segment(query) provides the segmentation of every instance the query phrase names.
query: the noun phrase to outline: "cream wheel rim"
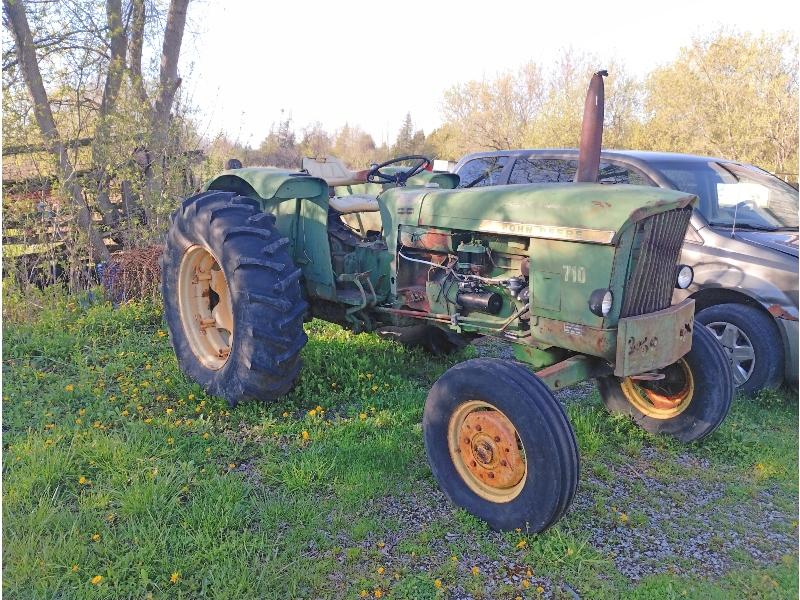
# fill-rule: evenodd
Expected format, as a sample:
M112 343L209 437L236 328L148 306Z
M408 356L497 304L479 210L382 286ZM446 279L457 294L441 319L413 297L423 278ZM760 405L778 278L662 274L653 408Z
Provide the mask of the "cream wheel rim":
M191 350L205 367L217 371L224 366L230 354L234 334L233 313L230 291L219 261L209 250L202 246L194 245L187 249L182 259L179 270L178 297L181 320Z

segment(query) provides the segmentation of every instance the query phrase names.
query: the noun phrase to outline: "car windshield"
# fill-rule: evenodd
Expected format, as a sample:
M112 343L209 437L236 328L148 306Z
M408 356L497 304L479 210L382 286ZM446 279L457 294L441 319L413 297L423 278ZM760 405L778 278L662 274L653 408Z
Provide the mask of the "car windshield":
M660 171L669 179L676 189L697 195L700 200L699 210L711 225L738 228L773 231L789 229L798 230L798 191L771 174L751 166L719 161L673 161L651 161L651 165Z

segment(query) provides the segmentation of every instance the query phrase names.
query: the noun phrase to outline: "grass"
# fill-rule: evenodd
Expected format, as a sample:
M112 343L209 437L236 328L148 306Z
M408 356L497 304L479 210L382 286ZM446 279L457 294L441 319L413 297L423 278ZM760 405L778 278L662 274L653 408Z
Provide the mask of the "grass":
M797 520L775 517L763 530L793 540L785 556L771 556L772 538L756 536L744 547L729 544L733 532L751 533L750 518L766 512L797 517L797 404L790 393L769 393L754 401L738 399L726 424L706 443L689 447L649 435L602 410L594 392L567 405L582 451L582 482L577 501L566 518L545 535L496 534L472 516L443 502L426 465L420 423L427 388L443 371L471 354L438 360L364 334L355 336L322 321L309 323L304 372L294 392L275 405L248 404L232 410L181 376L167 340L159 307L134 303L118 309L87 299L58 299L32 321L6 325L3 352L3 591L10 598L358 598L446 598L456 593L477 598L570 597L572 588L583 597L676 598L797 597ZM657 533L680 545L707 533L707 550L726 562L719 576L704 571L703 560L677 555L669 569L647 563L647 536ZM692 521L698 491L715 490L707 522ZM652 506L685 506L685 514L661 523ZM622 555L643 567L642 577L628 577Z

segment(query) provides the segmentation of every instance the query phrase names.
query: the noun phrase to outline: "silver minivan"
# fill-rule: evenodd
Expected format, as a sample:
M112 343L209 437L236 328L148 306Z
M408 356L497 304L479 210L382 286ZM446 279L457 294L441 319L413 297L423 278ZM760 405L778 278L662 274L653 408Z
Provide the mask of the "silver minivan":
M601 154L599 181L606 184L638 184L681 190L698 196L700 202L694 212L684 245L681 262L694 268L694 281L687 290L675 290L675 302L691 297L696 301L696 319L714 332L729 356L736 384L740 391L750 394L764 387L775 387L784 381L797 388L798 377L798 190L767 172L752 165L716 158L684 154L635 151L606 151ZM460 177L462 187L550 182L572 182L577 166L578 152L575 148L481 152L467 155L458 162L454 170Z

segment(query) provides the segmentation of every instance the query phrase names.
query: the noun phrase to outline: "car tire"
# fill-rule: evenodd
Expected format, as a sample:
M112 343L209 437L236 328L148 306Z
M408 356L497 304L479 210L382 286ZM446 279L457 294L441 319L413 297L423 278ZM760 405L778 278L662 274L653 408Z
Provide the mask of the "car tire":
M782 339L772 317L759 308L742 304L728 303L709 307L697 313L696 320L712 331L724 349L731 364L732 373L737 390L750 396L762 389L779 387L783 380L784 368L784 351Z
M602 400L610 413L629 415L639 427L651 433L669 435L683 442L691 442L701 440L715 431L724 420L730 408L734 390L729 361L712 332L703 327L695 327L693 333L692 348L680 361L660 370L666 377L661 381L636 381L629 378L619 378L612 375L598 378L598 387Z
M302 321L309 306L301 296L301 271L295 267L287 250L290 241L281 235L275 226L275 216L262 212L257 200L226 191L210 191L187 198L173 214L160 264L165 318L169 329L170 340L183 373L198 383L209 393L226 399L231 407L244 400L273 400L291 390L301 366L300 352L307 340Z
M571 504L578 484L579 470L578 448L574 433L564 410L544 383L521 364L495 359L473 359L459 364L446 371L435 383L428 394L423 417L423 432L428 460L435 479L450 501L481 519L497 530L523 529L533 533L544 531L563 516Z

